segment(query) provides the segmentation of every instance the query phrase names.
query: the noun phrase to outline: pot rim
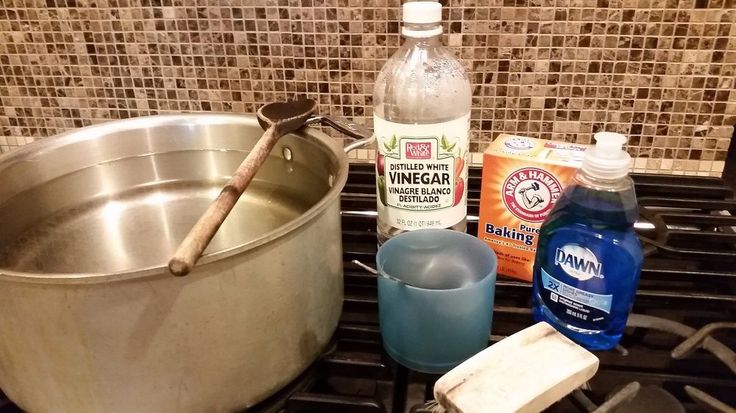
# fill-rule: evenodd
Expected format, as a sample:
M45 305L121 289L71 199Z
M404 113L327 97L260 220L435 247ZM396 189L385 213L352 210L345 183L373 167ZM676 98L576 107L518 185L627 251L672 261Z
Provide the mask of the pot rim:
M257 124L256 116L252 114L240 114L209 112L205 113L185 113L144 116L102 123L69 131L25 145L20 148L0 156L0 173L5 165L27 161L67 145L93 139L113 133L146 127L173 124L207 125L230 124ZM253 249L266 245L307 224L325 210L340 194L347 180L348 170L348 160L343 148L329 136L314 128L304 127L292 134L312 142L324 150L332 153L338 163L338 171L328 192L316 203L298 217L289 221L253 240L225 249L202 255L188 277L196 276L198 268ZM135 279L164 274L173 278L169 271L166 263L159 265L116 272L84 273L36 273L0 268L0 280L19 282L45 284L88 284Z

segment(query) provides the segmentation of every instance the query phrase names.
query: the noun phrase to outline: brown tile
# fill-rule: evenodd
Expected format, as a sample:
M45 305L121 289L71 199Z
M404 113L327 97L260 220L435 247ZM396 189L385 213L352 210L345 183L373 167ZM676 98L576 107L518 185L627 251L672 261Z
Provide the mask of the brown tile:
M400 44L399 0L379 0L369 6L356 0L287 1L275 8L265 1L255 7L235 6L192 7L166 0L163 7L81 7L26 5L0 10L0 94L7 113L0 113L2 132L16 147L27 140L22 135L41 137L94 122L167 111L196 110L252 111L267 101L286 98L291 93L305 93L318 99L323 109L370 121L372 85L377 71ZM453 53L461 57L475 86L473 147L478 148L495 133L507 131L563 140L589 141L589 134L598 130L614 130L632 134L632 153L650 157L653 165L661 158L716 160L724 156L728 141L730 131L719 127L733 122L734 80L736 73L736 35L731 28L736 21L734 0L598 0L593 4L584 0L556 1L498 1L499 7L485 7L472 0L452 0L444 13ZM688 139L697 137L711 147L695 148Z

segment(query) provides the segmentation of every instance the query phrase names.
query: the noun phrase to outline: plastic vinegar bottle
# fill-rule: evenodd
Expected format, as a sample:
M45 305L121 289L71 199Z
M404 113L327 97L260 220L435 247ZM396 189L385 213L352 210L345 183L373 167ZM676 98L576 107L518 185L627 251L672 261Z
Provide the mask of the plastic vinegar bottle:
M535 320L547 322L577 343L590 350L612 349L620 341L637 289L643 258L641 247L633 226L639 214L633 183L628 175L630 156L622 149L627 139L622 134L602 132L595 134L596 144L585 152L583 163L572 184L568 186L541 227L533 274L533 312Z
M376 178L377 202L377 228L379 244L404 231L426 228L450 228L461 231L466 230L467 159L469 140L469 122L471 103L470 82L461 64L450 51L441 44L441 5L435 1L413 1L403 4L403 21L402 34L405 38L404 43L386 63L379 74L374 89L374 130L377 141Z

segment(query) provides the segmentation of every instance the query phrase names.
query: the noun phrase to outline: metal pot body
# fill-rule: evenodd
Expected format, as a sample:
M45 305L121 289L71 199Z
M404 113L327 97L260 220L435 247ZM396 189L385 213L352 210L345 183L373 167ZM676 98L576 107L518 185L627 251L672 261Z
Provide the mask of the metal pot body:
M266 398L301 373L324 349L336 327L343 302L339 194L347 175L347 161L341 148L320 132L307 131L283 137L253 184L253 191L239 202L190 276L173 278L166 270L166 260L262 132L252 116L205 114L148 117L95 126L27 146L0 158L0 216L4 227L0 243L0 389L27 412L238 412Z

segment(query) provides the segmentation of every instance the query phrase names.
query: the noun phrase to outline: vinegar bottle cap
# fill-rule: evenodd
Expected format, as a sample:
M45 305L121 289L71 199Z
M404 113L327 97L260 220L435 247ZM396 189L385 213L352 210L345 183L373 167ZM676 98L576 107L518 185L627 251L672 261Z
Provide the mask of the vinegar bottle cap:
M442 7L440 3L436 1L411 1L403 4L402 9L402 19L404 23L415 24L420 24L437 23L441 22L441 13Z
M402 28L402 35L414 38L425 38L437 36L442 33L442 27L440 24L442 16L442 7L440 3L436 1L410 1L403 4L402 9L402 18L404 25Z
M596 145L586 150L582 165L582 169L586 174L596 178L608 180L622 178L628 174L631 161L631 157L623 148L627 141L627 137L619 133L607 132L599 132L594 135Z

